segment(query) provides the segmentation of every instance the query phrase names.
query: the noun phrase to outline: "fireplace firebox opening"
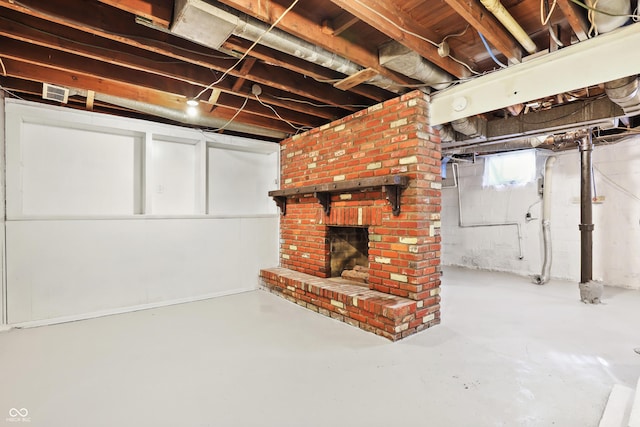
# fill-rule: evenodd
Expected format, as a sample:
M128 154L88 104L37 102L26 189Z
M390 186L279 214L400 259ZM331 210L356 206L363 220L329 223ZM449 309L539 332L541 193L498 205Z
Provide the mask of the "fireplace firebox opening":
M364 227L344 227L328 226L328 237L330 248L330 263L331 277L341 277L363 283L368 283L368 274L369 260L368 255L369 237L368 228Z

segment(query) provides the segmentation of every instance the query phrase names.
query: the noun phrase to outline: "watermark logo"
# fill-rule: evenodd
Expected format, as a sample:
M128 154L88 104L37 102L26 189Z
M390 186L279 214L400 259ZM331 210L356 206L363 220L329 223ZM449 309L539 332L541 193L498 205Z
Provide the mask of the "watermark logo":
M10 416L6 418L6 422L31 422L31 418L28 416L29 412L27 408L18 408L12 407L14 408L10 408L8 415Z

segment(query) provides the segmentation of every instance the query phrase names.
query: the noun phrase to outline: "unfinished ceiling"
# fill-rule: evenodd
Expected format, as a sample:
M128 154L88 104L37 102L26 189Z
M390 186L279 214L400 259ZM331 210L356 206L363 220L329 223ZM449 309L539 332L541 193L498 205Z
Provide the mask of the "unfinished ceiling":
M0 0L0 57L2 61L1 86L13 96L72 107L170 122L276 141L309 128L313 128L419 87L432 95L444 147L453 150L486 144L507 147L510 141L536 135L535 146L545 142L538 136L589 125L600 129L604 137L635 131L639 103L636 50L640 28L633 17L637 0L602 0L584 5L580 0L477 0L314 0L292 1L246 0L88 0L71 2L64 0ZM579 58L601 64L590 69L565 67L581 78L559 77L547 85L544 79L557 57L558 63L580 63ZM511 98L500 94L499 86L509 87L516 75L535 75L530 88ZM607 48L629 53L606 72ZM605 14L586 10L593 4ZM69 93L56 94L57 87L69 89ZM625 30L625 37L615 35Z

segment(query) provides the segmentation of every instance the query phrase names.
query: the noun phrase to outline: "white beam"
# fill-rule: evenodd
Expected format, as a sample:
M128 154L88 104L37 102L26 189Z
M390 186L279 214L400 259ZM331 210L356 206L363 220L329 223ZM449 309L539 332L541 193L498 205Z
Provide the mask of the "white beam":
M542 56L475 79L441 91L432 95L430 110L430 124L436 125L530 101L640 73L640 57L637 53L637 48L640 44L640 24L636 23Z

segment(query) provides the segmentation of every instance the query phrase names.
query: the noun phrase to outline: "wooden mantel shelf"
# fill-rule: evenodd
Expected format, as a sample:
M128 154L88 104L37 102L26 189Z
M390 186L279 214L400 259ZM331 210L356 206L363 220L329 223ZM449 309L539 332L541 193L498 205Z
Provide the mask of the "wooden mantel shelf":
M280 209L283 215L286 215L286 209L287 197L308 194L314 194L324 209L325 214L329 216L331 205L331 195L338 193L346 193L380 187L387 193L387 199L391 202L393 214L396 216L400 214L400 195L402 190L408 186L409 178L403 175L387 175L385 176L375 177L343 181L338 181L329 183L278 190L270 191L269 194L274 200Z

